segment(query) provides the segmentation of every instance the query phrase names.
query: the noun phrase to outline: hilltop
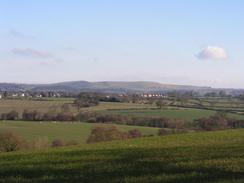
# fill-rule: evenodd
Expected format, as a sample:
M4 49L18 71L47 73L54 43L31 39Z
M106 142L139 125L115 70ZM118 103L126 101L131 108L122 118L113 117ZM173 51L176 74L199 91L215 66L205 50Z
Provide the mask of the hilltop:
M200 90L204 90L204 91L213 89L210 87L204 87L185 85L164 84L155 82L140 81L130 82L126 82L120 81L122 82L106 81L97 82L79 81L72 81L68 82L64 82L49 84L29 84L7 83L0 83L0 90L3 91L41 91L70 92L75 93L83 91L104 92L122 93L125 92L158 92L178 90L188 90L188 91L192 90L196 91Z

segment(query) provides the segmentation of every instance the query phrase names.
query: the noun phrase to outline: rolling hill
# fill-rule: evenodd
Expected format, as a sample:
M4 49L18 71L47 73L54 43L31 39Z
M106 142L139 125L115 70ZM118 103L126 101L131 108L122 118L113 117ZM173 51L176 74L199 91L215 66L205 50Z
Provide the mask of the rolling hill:
M109 182L114 183L122 182L135 183L137 182L144 183L152 182L157 183L197 183L244 183L244 132L241 128L240 130L231 130L211 132L205 132L176 135L170 135L163 137L153 137L122 141L118 141L88 145L83 145L76 147L61 148L51 149L46 151L3 153L0 154L0 183L16 182L20 183L33 182L57 182L61 183L70 182L98 182L105 183Z
M75 93L83 91L106 92L120 93L125 92L156 92L176 90L196 90L194 91L203 90L211 90L211 88L209 87L203 87L183 85L163 84L155 82L146 82L142 81L132 82L111 82L107 81L99 82L77 81L73 81L69 82L65 82L50 84L28 84L6 83L0 83L0 90L3 91L49 91L70 92Z

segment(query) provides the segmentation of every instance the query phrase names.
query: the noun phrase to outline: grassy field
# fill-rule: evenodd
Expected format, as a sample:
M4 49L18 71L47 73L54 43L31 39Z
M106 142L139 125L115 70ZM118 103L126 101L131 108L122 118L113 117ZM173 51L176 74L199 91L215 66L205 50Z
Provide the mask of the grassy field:
M135 182L146 183L150 182L157 183L161 182L168 183L244 183L244 129L240 130L232 130L212 132L206 132L175 135L171 135L163 137L154 137L123 141L118 141L89 145L83 145L78 147L60 148L39 152L24 152L6 153L0 154L0 183L11 182L25 183L28 182L92 182L90 183L99 182L105 183L124 182L130 183Z
M195 119L203 118L204 117L208 117L212 116L216 114L216 111L210 110L199 109L185 108L170 108L166 109L133 109L127 110L129 109L119 110L113 110L99 111L106 114L115 114L132 116L143 117L163 117L173 119L179 119L188 121L192 121ZM244 115L240 115L228 113L228 116L233 118L240 119L244 119Z
M0 131L12 131L17 133L21 135L27 139L28 140L34 140L34 139L46 137L51 141L54 139L73 140L75 140L81 143L85 143L87 139L90 134L92 127L93 129L96 125L100 125L102 124L87 123L74 123L66 122L68 123L60 122L55 123L51 122L42 122L44 123L37 122L33 122L11 121L1 122L0 120ZM149 135L151 134L156 135L158 132L158 128L146 127L131 126L121 125L112 125L118 127L118 129L124 131L128 131L133 129L137 129L141 131L144 135ZM103 124L105 126L109 126L109 124Z
M40 112L46 112L49 110L57 110L57 112L60 112L63 104L72 104L74 99L67 99L63 98L65 99L55 99L49 100L45 99L39 100L24 100L26 99L20 100L15 99L9 100L0 100L0 114L12 111L13 109L21 114L25 109L31 111L36 110ZM97 111L113 109L143 109L156 108L155 106L144 104L123 103L102 102L101 101L100 105L92 107L86 108L82 108L81 111ZM76 112L77 112L77 109L71 105L69 105L71 111Z
M114 114L134 116L145 117L163 117L173 119L179 119L189 121L193 121L194 119L198 119L204 117L208 117L213 115L217 112L214 110L209 110L189 108L173 107L167 107L167 109L158 109L155 105L145 104L123 103L102 102L97 106L86 108L82 108L81 111L86 112L94 112L108 114ZM77 113L77 109L71 105L73 103L73 99L68 99L48 100L0 100L0 114L3 113L9 112L13 110L19 111L20 116L24 109L31 110L29 111L36 110L42 112L46 112L52 110L52 111L61 112L61 108L63 104L69 104L71 112ZM229 113L229 117L240 119L244 119L244 115L239 114L235 114Z
M62 105L66 103L70 103L74 102L70 99L70 100L65 99L65 100L25 100L18 100L12 99L14 100L0 100L0 112L1 114L4 113L14 110L20 113L21 114L25 109L28 110L36 110L42 112L46 112L51 109L53 109L60 110Z
M154 105L146 104L129 103L124 103L108 102L102 102L97 106L87 108L83 108L80 110L87 111L96 111L113 110L120 110L133 109L131 110L136 109L154 109L158 108Z
M147 117L164 117L172 119L182 119L191 121L198 118L204 117L208 117L213 115L217 112L208 110L190 109L176 108L172 108L170 109L155 109L151 110L147 109L137 110L113 110L107 111L104 113L115 114L126 115L130 116Z

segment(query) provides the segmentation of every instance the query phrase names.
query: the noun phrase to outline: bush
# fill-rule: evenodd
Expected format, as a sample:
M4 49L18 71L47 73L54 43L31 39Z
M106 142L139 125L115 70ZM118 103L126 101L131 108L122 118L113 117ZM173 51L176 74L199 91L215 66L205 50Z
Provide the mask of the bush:
M61 139L56 139L52 141L52 147L58 147L65 146L65 142Z
M222 118L224 117L216 116L211 116L213 117L205 118L198 119L194 121L194 125L197 129L210 131L213 130L217 130L224 129L228 128L228 119Z
M13 110L8 113L5 113L1 114L1 119L4 120L18 120L19 119L19 115L17 111Z
M69 112L62 112L58 114L56 118L56 121L73 121L74 117L73 119L73 114Z
M43 117L43 115L39 112L35 110L33 111L24 110L23 115L22 113L22 118L23 120L32 121L42 121Z
M108 141L115 140L124 139L128 138L128 134L120 131L114 126L109 127L97 126L92 130L90 135L88 139L87 138L87 143L93 143L97 142Z
M129 138L138 138L143 136L141 132L137 129L133 129L133 130L128 131L128 134Z
M19 150L23 148L25 144L24 139L19 135L13 132L1 132L0 135L0 152L8 152L15 151Z
M163 129L164 128L160 129L159 128L158 135L161 136L162 136L170 134L169 130Z
M42 118L43 121L55 121L56 120L56 116L58 116L54 113L48 112L44 114Z

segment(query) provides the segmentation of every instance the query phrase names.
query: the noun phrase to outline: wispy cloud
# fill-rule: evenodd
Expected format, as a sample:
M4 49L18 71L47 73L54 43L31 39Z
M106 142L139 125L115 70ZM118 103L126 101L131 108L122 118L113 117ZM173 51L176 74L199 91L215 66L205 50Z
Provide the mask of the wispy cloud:
M35 36L28 35L14 29L10 29L8 32L9 35L16 38L29 39L33 39L34 37Z
M29 48L14 48L13 50L12 48L12 53L15 55L23 56L28 57L46 58L51 58L52 56L52 54L51 53L42 51Z
M224 60L228 58L226 57L228 57L226 52L224 48L216 46L209 46L207 47L202 50L197 54L197 58L201 59L202 60Z

